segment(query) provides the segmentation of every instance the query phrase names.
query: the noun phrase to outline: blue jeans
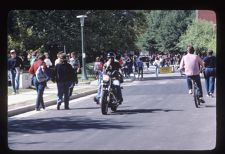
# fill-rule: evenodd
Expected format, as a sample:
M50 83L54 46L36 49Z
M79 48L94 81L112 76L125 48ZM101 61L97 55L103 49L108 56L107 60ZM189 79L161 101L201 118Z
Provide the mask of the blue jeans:
M159 71L160 68L157 66L156 66L155 71L156 73L156 77L158 77Z
M212 93L214 93L215 81L215 75L216 69L214 68L205 68L204 74L205 80L205 82L207 94Z
M43 96L44 90L46 86L46 82L38 82L37 80L35 75L33 78L34 87L35 85L37 93L36 105L36 109L39 109L41 104L42 108L46 108L45 107L43 99Z
M17 89L18 90L19 90L20 76L20 72L15 70L10 70L10 76L12 84L13 90L15 93Z
M101 73L100 71L98 74L98 89L96 98L99 99L101 97L101 93L102 89L101 90L102 86L101 83L103 75L102 71Z
M197 84L197 96L199 97L203 97L202 87L200 77L200 75L194 75L192 76L187 76L187 84L189 89L192 89L192 83L191 79L195 81Z
M57 85L58 92L57 97L57 104L60 105L61 105L61 104L63 101L63 96L64 98L65 108L68 108L69 106L69 89L71 85L71 82L69 81L67 82L58 82Z
M75 84L75 82L71 82L71 84L69 88L69 97L72 96L73 91Z
M143 77L143 67L138 67L138 79L140 75L142 79Z

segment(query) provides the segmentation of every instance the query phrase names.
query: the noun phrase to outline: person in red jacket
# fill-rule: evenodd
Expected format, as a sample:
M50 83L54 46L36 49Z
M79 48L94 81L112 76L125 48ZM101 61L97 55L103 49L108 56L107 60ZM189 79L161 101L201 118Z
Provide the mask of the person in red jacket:
M43 97L44 90L46 86L46 81L42 82L38 82L38 81L35 74L39 66L41 65L44 71L45 71L47 67L45 61L44 63L45 55L41 54L38 56L38 60L34 62L30 68L29 69L29 73L33 75L34 75L33 80L33 82L37 92L36 107L35 106L36 111L39 111L40 109L40 104L44 110L45 108Z

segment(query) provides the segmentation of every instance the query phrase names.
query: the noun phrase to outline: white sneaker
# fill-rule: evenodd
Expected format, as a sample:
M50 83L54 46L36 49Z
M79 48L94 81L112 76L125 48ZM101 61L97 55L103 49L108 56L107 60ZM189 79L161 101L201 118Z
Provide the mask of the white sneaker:
M208 94L205 96L210 97L210 95Z
M12 92L13 95L16 95L16 92Z
M192 89L189 89L189 94L192 94Z
M214 97L212 93L209 93L210 98L211 97Z

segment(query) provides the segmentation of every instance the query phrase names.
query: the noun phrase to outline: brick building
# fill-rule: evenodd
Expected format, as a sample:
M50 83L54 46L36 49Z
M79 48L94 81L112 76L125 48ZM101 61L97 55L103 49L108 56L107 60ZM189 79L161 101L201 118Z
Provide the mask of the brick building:
M213 23L215 26L216 24L216 13L214 11L208 10L197 10L196 13L196 18L199 20L206 20Z

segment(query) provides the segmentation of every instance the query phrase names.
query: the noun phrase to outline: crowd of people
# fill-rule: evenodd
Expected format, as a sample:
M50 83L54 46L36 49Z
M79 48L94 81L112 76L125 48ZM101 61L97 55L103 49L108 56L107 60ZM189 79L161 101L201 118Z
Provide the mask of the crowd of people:
M12 81L13 94L19 94L19 89L20 75L21 69L27 69L30 74L32 74L31 84L36 88L37 94L36 105L36 109L38 112L41 108L45 108L43 99L43 95L45 88L48 88L47 83L50 79L51 81L56 82L58 91L57 96L57 109L60 110L60 106L63 100L65 104L65 109L69 109L69 98L72 94L74 86L78 83L78 79L77 74L81 72L81 68L80 63L74 51L66 55L63 51L57 53L57 59L53 62L50 60L48 52L41 53L41 52L37 50L32 52L32 54L25 56L19 57L15 50L11 50L8 59L8 70L10 73L11 83ZM149 56L144 56L129 54L126 53L122 55L113 53L113 60L120 66L121 72L124 78L130 78L131 73L138 73L138 78L143 79L144 63L148 69L151 64L157 68L173 65L180 69L185 68L185 73L187 77L187 81L190 95L192 93L191 88L192 90L190 79L194 79L197 83L199 88L199 95L202 100L202 96L203 97L201 84L199 75L200 71L197 66L201 65L205 68L204 73L207 95L212 97L214 92L216 72L216 59L213 55L213 51L211 50L208 51L208 55L202 57L194 54L194 48L189 45L187 53L179 54L153 54ZM104 66L109 61L108 57L101 56L97 57L93 67L96 77L98 81L98 92L96 98L97 101L100 96L100 87L101 77ZM44 78L44 82L40 82L40 78ZM192 63L195 63L195 68L190 68L193 66Z
M74 86L78 83L78 79L77 75L80 71L80 63L77 57L75 52L71 52L70 54L65 54L64 52L60 52L57 54L57 58L54 63L50 60L48 52L41 53L41 52L37 50L33 52L29 58L28 62L30 62L28 69L28 71L32 76L31 79L31 83L35 88L37 92L36 105L35 109L38 111L42 108L45 109L43 97L44 91L47 87L47 83L50 79L57 84L57 91L58 89L57 98L57 109L60 110L60 106L63 100L65 105L65 109L69 109L69 98L72 94ZM15 50L10 50L10 56L8 59L8 70L10 73L11 82L12 82L13 94L15 95L19 93L20 74L22 69L26 69L24 66L24 62L22 58L17 55Z

